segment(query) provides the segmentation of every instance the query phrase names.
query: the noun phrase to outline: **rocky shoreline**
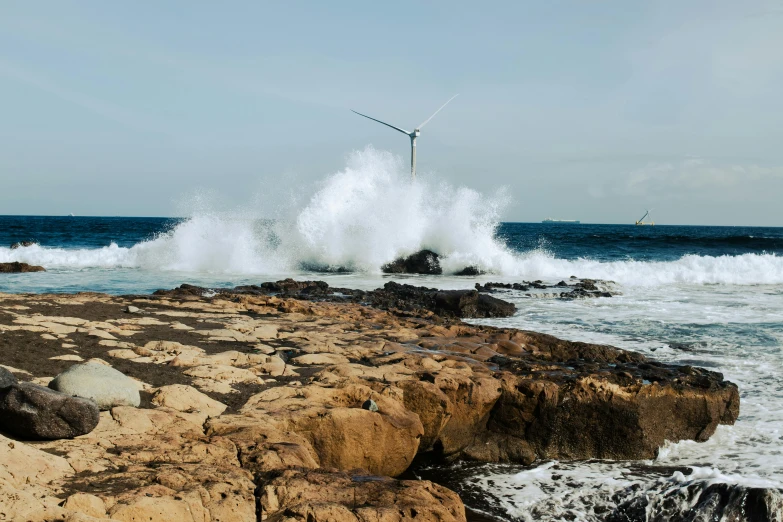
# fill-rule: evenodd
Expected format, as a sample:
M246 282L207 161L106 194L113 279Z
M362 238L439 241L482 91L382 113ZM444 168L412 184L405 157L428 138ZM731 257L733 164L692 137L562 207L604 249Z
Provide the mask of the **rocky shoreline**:
M107 364L132 380L139 391L140 405L109 405L99 415L97 426L82 436L37 441L11 435L0 415L0 520L73 521L111 520L286 521L466 521L465 507L456 493L431 481L401 479L417 457L445 463L460 460L529 463L547 459L651 459L665 440L707 440L719 424L732 424L740 413L738 388L717 373L693 367L665 365L614 347L565 341L540 333L465 324L460 318L508 316L514 306L479 290L443 291L393 284L372 292L329 288L325 283L284 281L228 290L183 287L146 296L0 294L0 363L26 386L45 385L76 364ZM5 393L20 384L0 384ZM598 292L583 284L580 292Z

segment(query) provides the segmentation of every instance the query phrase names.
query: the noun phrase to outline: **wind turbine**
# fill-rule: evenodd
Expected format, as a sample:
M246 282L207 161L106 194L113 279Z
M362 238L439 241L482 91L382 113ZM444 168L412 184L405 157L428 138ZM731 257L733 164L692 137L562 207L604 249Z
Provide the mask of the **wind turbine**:
M411 173L412 179L415 179L416 171L416 140L420 134L420 130L439 112L449 103L459 95L457 93L445 103L427 119L411 132L358 112L351 109L354 113L387 126L409 136L411 143Z

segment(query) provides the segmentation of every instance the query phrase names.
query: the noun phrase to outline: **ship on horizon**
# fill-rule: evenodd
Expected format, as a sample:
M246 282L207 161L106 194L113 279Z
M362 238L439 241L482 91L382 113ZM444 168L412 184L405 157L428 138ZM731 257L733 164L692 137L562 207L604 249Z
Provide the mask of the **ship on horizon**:
M580 224L580 220L567 220L559 219L547 218L541 221L544 223L567 224Z
M635 225L640 226L640 225L644 226L645 225L654 226L655 224L651 217L650 214L650 210L647 210L644 215L640 219L635 222ZM646 222L643 220L650 215L650 217L650 221Z

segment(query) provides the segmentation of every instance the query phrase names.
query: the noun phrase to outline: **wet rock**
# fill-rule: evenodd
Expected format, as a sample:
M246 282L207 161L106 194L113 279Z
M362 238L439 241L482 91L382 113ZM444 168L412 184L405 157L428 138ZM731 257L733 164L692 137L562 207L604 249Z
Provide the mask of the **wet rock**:
M93 400L70 396L32 383L18 383L0 391L0 430L24 439L56 439L71 438L89 433L97 426L99 419L99 408Z
M27 247L32 246L36 244L36 242L27 240L19 242L16 242L10 245L10 249L17 249L21 247Z
M72 366L57 376L49 384L49 388L73 396L92 399L98 405L101 410L108 410L115 406L127 406L138 407L140 403L140 397L138 387L134 381L119 371L103 364L89 362Z
M475 288L480 292L492 292L497 289L502 289L509 290L511 289L521 291L527 291L531 288L528 284L514 283L506 283L488 282L482 285L477 282Z
M385 284L383 288L368 293L367 297L372 305L384 309L394 309L414 312L427 310L444 317L479 318L486 317L509 317L516 311L515 305L480 293L475 290L461 290L441 291L437 289L401 284L392 281Z
M468 266L457 272L453 275L462 276L475 276L484 274L485 272L481 270L475 266Z
M440 315L452 315L457 317L472 318L501 317L509 317L515 313L516 309L514 304L489 296L481 294L475 290L451 290L437 292L435 296L436 312Z
M400 258L383 266L381 270L385 273L423 274L432 275L439 275L443 273L441 268L438 254L430 250L425 249L404 258Z
M736 521L763 521L778 520L783 509L783 491L771 488L748 487L743 485L722 483L711 483L704 481L694 481L674 488L670 482L664 491L647 492L643 495L634 494L631 499L623 502L605 516L608 522L642 521L647 522L687 522L707 520Z
M46 270L41 266L30 265L26 263L16 262L9 262L7 263L0 263L0 273L21 273L38 272L42 272Z
M268 520L285 520L290 522L375 521L400 522L414 520L426 522L462 522L466 521L464 505L457 494L432 482L415 480L404 481L358 473L330 472L323 470L286 470L260 475L258 479L259 502L262 513L266 514Z
M0 367L0 389L4 389L9 387L17 383L18 381L14 374L4 368Z

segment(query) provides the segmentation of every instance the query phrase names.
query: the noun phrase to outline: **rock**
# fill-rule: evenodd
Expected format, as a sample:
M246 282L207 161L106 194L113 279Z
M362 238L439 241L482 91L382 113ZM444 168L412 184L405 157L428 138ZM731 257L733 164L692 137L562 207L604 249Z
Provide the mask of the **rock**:
M41 272L46 270L41 266L30 265L26 263L16 262L9 262L7 263L0 263L0 273L18 273Z
M106 518L106 506L102 499L92 494L80 493L76 493L69 496L63 505L65 509L76 511L92 517L101 518Z
M369 399L362 404L362 408L371 412L378 412L379 410L378 405L371 399Z
M435 302L439 315L452 315L464 318L509 317L515 313L517 307L513 304L487 295L481 294L475 290L451 290L436 292L435 297Z
M349 359L343 355L327 353L316 353L312 354L307 354L293 358L291 362L297 365L332 365L348 363Z
M530 284L512 283L498 283L488 282L484 285L480 285L479 283L476 283L475 288L480 292L492 292L496 289L500 289L524 291L528 291L530 288Z
M429 311L444 317L476 318L487 317L509 317L516 311L515 305L480 293L475 290L459 290L441 291L433 288L419 287L390 281L384 285L383 289L378 289L368 293L366 297L372 305L384 309L392 309L409 311L420 314L424 311Z
M91 400L67 395L44 387L29 383L18 383L0 391L0 429L23 439L54 439L71 438L89 433L97 426L99 419L99 410L97 404Z
M17 249L21 247L27 247L32 246L36 244L34 241L24 240L26 241L16 242L10 245L10 249Z
M394 398L374 393L368 386L355 384L343 384L338 387L328 388L313 385L300 387L289 386L272 388L251 397L240 411L246 415L256 415L267 414L274 427L281 431L293 431L306 437L317 454L321 466L347 470L359 468L381 475L395 476L404 472L409 466L417 452L423 428L418 416L404 407L402 403ZM368 399L371 395L380 409L375 413L357 407Z
M475 266L468 266L457 272L453 275L460 276L476 276L481 275L485 273L484 271Z
M383 266L381 270L385 273L395 273L418 274L439 275L443 273L441 268L438 254L430 250L425 249L404 258L400 258Z
M127 313L134 314L141 313L141 309L135 306L131 306L129 305L123 310Z
M705 481L696 481L685 487L669 487L634 495L629 499L610 509L604 519L608 522L623 522L633 520L643 520L651 522L688 522L714 520L727 521L768 521L779 520L783 509L783 491L777 488L753 487L747 485ZM684 469L675 473L688 476Z
M444 487L425 480L397 480L358 473L330 472L323 470L287 470L263 474L257 479L261 512L270 520L293 522L348 522L371 521L398 522L415 520L425 522L462 522L466 520L464 506L458 495Z
M52 389L73 396L88 398L96 402L101 410L108 410L115 406L127 406L138 407L140 403L140 397L138 387L134 381L119 371L106 365L90 362L82 364L73 365L53 379L48 385Z
M209 417L216 417L225 411L227 406L217 401L189 386L177 384L160 387L152 396L151 403L157 406L168 407L178 411L202 415L204 418L201 423Z
M18 381L14 374L2 367L0 367L0 389L4 389L9 387L17 383Z
M587 361L584 353L578 358L559 358L562 362L536 368L517 360L494 358L507 373L502 377L502 393L491 413L487 428L489 432L501 436L488 443L506 441L509 437L522 439L532 447L538 457L544 459L571 460L595 458L630 460L653 459L665 441L695 440L704 442L713 434L718 424L733 424L739 413L739 395L736 385L724 381L722 375L708 371L649 362L612 362L610 351L605 352L609 357L601 361L597 350L592 350L591 359Z

